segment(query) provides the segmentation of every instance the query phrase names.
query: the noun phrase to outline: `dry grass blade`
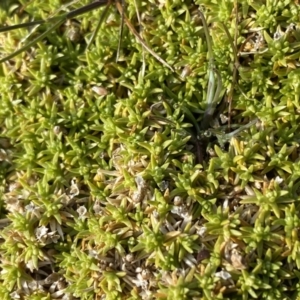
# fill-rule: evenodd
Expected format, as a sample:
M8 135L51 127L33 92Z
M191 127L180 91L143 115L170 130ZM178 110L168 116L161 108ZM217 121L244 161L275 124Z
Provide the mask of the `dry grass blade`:
M49 29L27 44L16 51L7 56L3 57L5 58L0 59L0 63L2 63L12 58L25 51L47 36L52 30L54 30L63 24L65 20L63 19L61 20L60 20L55 23Z
M17 29L24 28L36 25L44 24L47 21L43 20L36 20L38 21L34 21L20 24L18 24L10 26L5 26L0 28L0 33L3 32L11 31Z
M124 13L122 5L117 1L116 2L116 6L118 10L121 15L124 15L124 20L126 24L130 30L134 35L136 38L149 53L154 57L161 63L168 68L173 72L175 71L173 67L171 66L163 59L150 48L145 41L144 41L126 16L126 14Z

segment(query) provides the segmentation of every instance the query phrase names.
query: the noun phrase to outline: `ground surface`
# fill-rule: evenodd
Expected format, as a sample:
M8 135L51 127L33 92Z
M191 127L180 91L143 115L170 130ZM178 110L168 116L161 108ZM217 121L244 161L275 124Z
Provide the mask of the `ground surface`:
M175 70L172 70L147 52L125 24L118 58L120 15L113 2L94 41L86 50L89 40L105 7L64 22L35 45L0 66L0 202L1 206L0 275L0 299L296 299L300 298L299 189L300 164L299 160L300 26L300 6L297 1L258 1L242 0L205 1L127 0L126 14L132 25L153 51ZM51 17L82 6L90 2L40 1L7 1L0 3L0 23L7 26ZM0 34L1 58L15 51L20 43L28 43L54 25L52 20L37 27L21 28ZM221 84L217 99L218 105L208 125L204 127L202 121L208 106L210 74ZM211 35L214 65L210 64L205 26L198 9L203 11Z

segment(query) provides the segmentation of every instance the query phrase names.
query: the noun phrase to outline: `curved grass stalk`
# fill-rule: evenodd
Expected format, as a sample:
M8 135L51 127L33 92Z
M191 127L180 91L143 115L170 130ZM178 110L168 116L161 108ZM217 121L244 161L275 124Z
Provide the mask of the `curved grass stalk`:
M228 38L229 42L231 45L233 53L234 61L234 62L231 87L228 93L227 102L228 100L228 126L230 129L231 123L231 118L232 102L234 91L235 85L238 85L237 80L238 74L239 60L238 62L237 44L238 24L238 5L237 0L235 0L234 3L235 23L235 31L234 38L232 38L230 33L228 29L225 24L226 23L221 23L222 26Z
M246 129L250 128L253 125L258 122L258 118L256 118L244 125L242 125L238 128L235 130L231 132L226 134L221 131L217 129L210 129L207 131L214 135L217 137L219 144L223 147L225 143L229 141L232 138L238 135L238 134Z
M239 128L229 133L224 135L224 137L227 141L228 140L235 136L246 129L250 128L253 125L257 122L258 122L258 118L256 118L254 119L248 123L239 127Z
M117 53L116 57L116 61L118 61L120 53L121 45L123 34L124 17L124 15L125 5L124 0L122 0L122 5L121 20L121 24L119 32L119 39Z
M214 71L217 77L217 87L215 91L213 92L210 91L211 93L208 97L210 96L214 98L209 103L207 99L207 107L204 113L201 125L201 128L204 130L208 128L213 118L213 115L215 111L222 88L222 80L219 71L218 72L215 68L211 73L210 75L213 74ZM212 80L215 81L215 78Z
M206 101L207 105L201 124L201 130L205 130L209 128L211 119L216 108L220 93L222 89L222 82L221 77L215 66L214 57L212 47L212 43L208 28L208 26L204 15L200 8L199 12L203 25L205 35L207 44L209 60L209 78ZM217 82L215 81L217 76ZM217 83L217 88L216 86Z

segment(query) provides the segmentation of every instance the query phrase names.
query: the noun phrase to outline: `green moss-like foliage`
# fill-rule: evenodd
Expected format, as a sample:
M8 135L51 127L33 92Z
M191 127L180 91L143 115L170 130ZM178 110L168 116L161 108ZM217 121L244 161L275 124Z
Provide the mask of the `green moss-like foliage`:
M120 54L116 62L121 18L113 1L104 22L90 47L85 48L105 7L91 11L66 22L29 49L0 65L0 299L271 299L296 299L300 296L299 187L299 110L300 4L293 0L263 1L206 0L196 1L142 1L127 0L125 8L126 16L152 50L174 68L175 72L163 65L138 42L128 27L124 26ZM0 8L0 23L7 26L51 17L60 7L65 12L81 7L90 1L66 2L61 0L27 1L1 1ZM211 35L215 69L212 73L223 80L219 103L208 130L202 131L199 127L206 108L210 69L207 42L199 8L203 11ZM30 42L53 24L47 22L39 26L0 33L0 58L15 51L20 44Z

